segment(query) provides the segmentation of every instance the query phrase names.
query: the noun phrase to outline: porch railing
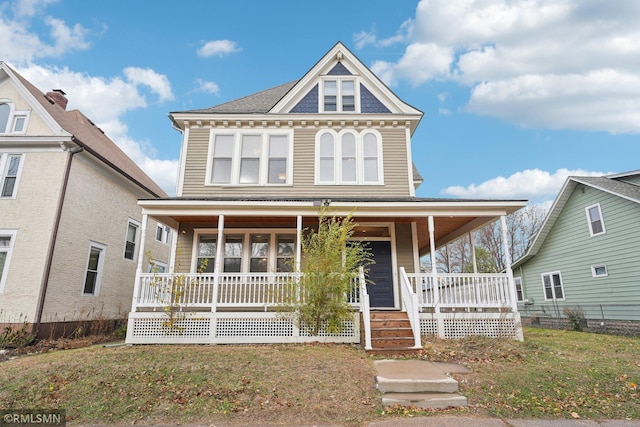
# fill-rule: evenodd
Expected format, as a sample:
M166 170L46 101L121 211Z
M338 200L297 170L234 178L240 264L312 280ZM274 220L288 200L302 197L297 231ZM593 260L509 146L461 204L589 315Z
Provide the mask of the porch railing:
M408 278L404 267L400 267L400 277L402 301L403 310L407 313L413 333L414 339L414 348L422 348L421 341L418 298L415 290L411 285L411 283Z
M140 274L133 305L134 311L138 308L174 307L183 310L210 308L213 312L220 308L262 308L266 309L295 301L300 298L296 284L297 273L231 273L209 274L192 273L176 274L165 273L161 274ZM360 290L360 280L358 276L354 276L352 280L352 286L346 297L349 302L354 308L358 308L361 299Z
M412 273L406 275L412 289L416 294L421 308L433 308L436 312L443 308L453 308L511 309L513 305L513 297L510 291L509 276L503 273L489 274L482 273L472 274L439 273L434 287L433 274Z

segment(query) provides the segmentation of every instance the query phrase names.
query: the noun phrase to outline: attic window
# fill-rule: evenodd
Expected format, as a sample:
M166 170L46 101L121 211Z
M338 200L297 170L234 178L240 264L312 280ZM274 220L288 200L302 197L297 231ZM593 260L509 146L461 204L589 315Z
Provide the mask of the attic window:
M29 115L29 111L22 111L14 110L14 105L8 100L0 100L0 134L10 133L19 134L24 134L26 131Z
M323 80L322 91L323 89L322 100L322 111L327 112L356 112L357 109L356 104L356 87L355 80L352 78L345 79L337 78L333 78Z

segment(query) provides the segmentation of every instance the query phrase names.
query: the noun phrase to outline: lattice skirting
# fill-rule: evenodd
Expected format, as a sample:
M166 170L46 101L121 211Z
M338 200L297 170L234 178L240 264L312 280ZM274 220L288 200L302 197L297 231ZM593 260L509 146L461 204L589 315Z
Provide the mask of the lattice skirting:
M354 313L353 321L345 322L341 334L329 334L325 332L314 337L299 328L292 319L285 318L275 313L186 313L178 315L171 321L165 313L140 313L136 312L129 314L126 343L131 344L235 344L258 343L290 343L313 342L360 343L360 334L359 313Z
M421 335L436 335L442 338L462 338L467 336L478 335L493 337L502 337L523 340L523 335L521 321L519 313L461 313L426 313L420 314L420 327Z

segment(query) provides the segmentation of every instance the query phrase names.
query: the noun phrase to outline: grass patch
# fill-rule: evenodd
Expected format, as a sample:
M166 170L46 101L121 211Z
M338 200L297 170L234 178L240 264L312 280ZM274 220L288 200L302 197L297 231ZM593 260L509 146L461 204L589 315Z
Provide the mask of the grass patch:
M373 360L358 347L342 345L151 346L105 348L97 346L22 357L0 363L0 408L65 408L71 424L245 424L269 423L274 424L316 423L348 425L358 425L364 421L394 417L438 414L516 418L640 419L640 399L637 385L640 380L640 339L575 332L538 329L525 329L526 342L478 337L456 340L428 339L420 358L436 361L461 363L471 368L471 373L457 376L462 393L469 398L469 408L425 411L414 408L381 408L380 395L375 388Z
M0 374L0 407L9 408L36 407L65 409L70 422L74 424L117 423L169 424L192 423L208 425L215 422L249 424L260 422L276 423L283 422L336 422L357 424L374 416L380 405L380 399L374 383L375 370L371 362L358 347L338 345L271 345L267 346L145 346L106 348L99 346L20 358L4 362Z
M472 409L495 417L516 418L539 418L640 419L640 391L637 385L640 381L640 339L634 338L565 331L528 328L525 332L525 342L477 337L453 341L429 340L421 357L434 361L438 360L466 364L472 371L471 375L457 376L462 394L468 397Z

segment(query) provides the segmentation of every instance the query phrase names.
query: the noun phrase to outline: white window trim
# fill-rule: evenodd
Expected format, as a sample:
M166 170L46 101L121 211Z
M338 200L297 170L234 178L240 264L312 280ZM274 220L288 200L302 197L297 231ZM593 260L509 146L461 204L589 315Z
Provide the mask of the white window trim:
M212 128L210 133L207 160L205 180L204 186L229 187L272 187L293 186L293 130L287 129L272 129L268 130L240 129L234 131L224 130L219 130ZM243 135L261 135L262 150L260 160L260 167L258 183L239 183L240 175L242 140ZM213 158L215 139L216 135L229 135L233 136L234 142L234 151L232 157L230 183L216 183L212 182L213 164ZM269 136L285 135L287 138L288 145L287 150L287 167L286 172L287 175L285 183L268 183L269 149Z
M318 111L323 113L346 114L356 114L360 112L360 86L358 78L353 75L328 75L322 77L319 86ZM343 111L342 100L342 80L350 80L354 82L354 100L355 106L354 111ZM336 111L325 111L324 106L324 93L325 81L336 81Z
M89 245L89 249L87 255L82 283L81 294L84 296L98 296L100 291L101 285L101 280L103 275L104 265L106 254L106 245L96 242L90 241ZM98 262L98 267L96 277L96 281L93 293L85 293L84 290L86 284L86 280L90 257L92 248L100 249L100 254Z
M516 296L517 302L525 302L526 298L525 299L524 288L522 284L522 278L518 276L514 278L514 286L516 290ZM518 298L518 283L520 288L520 294L523 296L520 298Z
M17 233L17 230L0 229L0 236L10 236L9 248L1 248L1 250L7 254L4 265L3 271L1 271L0 288L0 294L4 293L4 289L6 284L10 264L12 255Z
M167 273L168 271L168 264L164 262L153 259L151 259L148 265L148 273L155 273L155 271L153 271L157 265L157 267L162 267L164 268L164 272Z
M337 132L331 129L327 129L317 133L315 139L315 185L356 185L360 186L367 185L384 185L384 167L382 143L382 137L379 131L372 129L366 129L359 131L348 129ZM353 134L356 139L356 182L343 182L342 177L342 161L341 140L342 136L347 133ZM330 181L321 181L320 156L320 143L322 135L329 132L334 138L334 179ZM375 134L377 141L377 159L378 181L364 181L364 138L367 133Z
M123 248L123 259L127 261L137 262L138 258L139 245L141 236L140 236L142 228L140 222L132 218L128 218L127 225L125 231L124 243ZM134 252L132 258L130 259L126 257L126 248L128 233L129 225L133 225L137 228L134 244Z
M15 153L10 152L6 153L0 153L0 199L15 199L17 195L25 157L24 153ZM9 158L15 156L20 157L16 178L12 195L10 196L2 196L1 193L3 189L9 165Z
M608 275L608 269L606 265L604 264L598 264L596 265L592 265L591 267L592 277L594 278L598 278L607 277ZM605 269L605 273L603 274L597 274L596 269L599 268L603 268Z
M154 237L156 241L160 242L164 244L169 244L171 240L170 241L171 232L171 228L161 223L157 223L156 232ZM158 230L162 230L161 233L161 237L162 238L158 239Z
M0 129L0 135L5 134L25 134L28 127L30 115L31 110L16 110L15 105L12 100L5 98L0 98L0 104L7 104L10 109L7 122L5 129ZM16 118L24 116L25 121L23 130L18 132L15 131Z
M560 271L553 271L541 273L541 277L543 292L543 294L545 301L564 301L566 295L564 287L564 282ZM551 278L555 275L558 275L560 279L560 283L562 292L562 298L557 298L555 294L555 288L552 279L551 282L551 286L553 297L549 299L546 295L546 291L544 283L544 276L550 276Z
M585 210L586 214L590 235L592 237L598 236L606 233L606 231L604 219L601 207L599 203L598 203L585 207ZM595 208L593 207L597 207L602 227L602 231L598 233L594 233L592 225L592 221L589 212L590 209Z
M295 229L288 228L282 229L254 229L224 228L223 238L230 236L243 236L243 249L241 265L241 273L249 273L251 253L250 242L250 236L256 234L269 235L269 261L268 272L276 272L277 266L277 235L288 235L293 236L295 240L297 237ZM204 228L202 229L194 229L194 236L192 249L191 266L191 272L196 272L198 268L198 244L201 235L212 235L216 236L216 244L219 245L217 241L218 230L213 228ZM219 265L223 266L223 259ZM224 259L224 247L222 253Z

